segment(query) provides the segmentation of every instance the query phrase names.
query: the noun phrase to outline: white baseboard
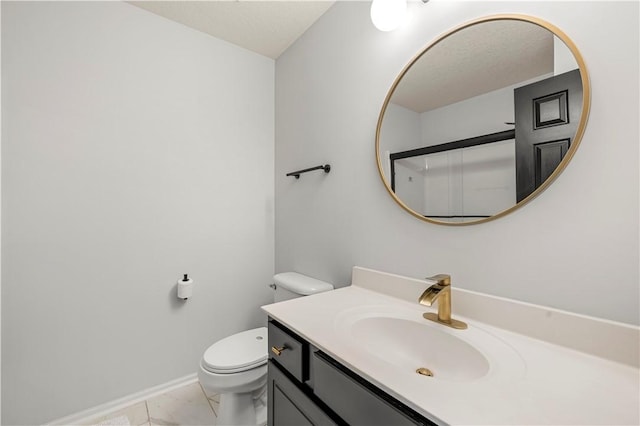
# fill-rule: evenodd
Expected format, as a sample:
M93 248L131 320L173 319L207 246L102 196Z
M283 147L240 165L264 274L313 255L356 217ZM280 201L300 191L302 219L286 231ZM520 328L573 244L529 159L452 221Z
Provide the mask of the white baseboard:
M64 425L85 424L95 418L101 417L156 396L173 390L186 385L197 382L197 374L195 373L158 385L100 405L94 407L56 420L48 423L45 425Z

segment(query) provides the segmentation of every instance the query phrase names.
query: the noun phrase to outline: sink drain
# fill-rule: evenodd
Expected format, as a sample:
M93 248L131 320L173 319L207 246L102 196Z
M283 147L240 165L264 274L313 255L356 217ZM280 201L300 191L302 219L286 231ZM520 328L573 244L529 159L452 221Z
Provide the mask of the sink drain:
M427 368L421 367L416 370L416 374L417 373L421 375L432 377L434 376L433 372Z

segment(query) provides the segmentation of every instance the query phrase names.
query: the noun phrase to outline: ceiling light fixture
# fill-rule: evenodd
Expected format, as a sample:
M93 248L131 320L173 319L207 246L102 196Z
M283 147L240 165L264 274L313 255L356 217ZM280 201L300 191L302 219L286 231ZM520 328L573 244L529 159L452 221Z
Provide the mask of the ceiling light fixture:
M370 13L372 22L377 29L381 31L391 31L397 28L406 20L407 10L407 0L372 0ZM426 3L430 0L422 0L422 3Z
M375 27L381 31L391 31L397 28L405 19L407 7L407 0L373 0L372 3L370 12L372 21Z

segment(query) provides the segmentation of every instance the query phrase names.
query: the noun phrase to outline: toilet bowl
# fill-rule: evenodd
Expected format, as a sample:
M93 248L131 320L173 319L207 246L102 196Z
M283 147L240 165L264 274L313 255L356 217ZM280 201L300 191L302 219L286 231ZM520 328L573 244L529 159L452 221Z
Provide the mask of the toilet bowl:
M260 327L229 336L211 345L205 352L201 360L198 372L199 381L207 392L220 394L220 401L216 426L265 425L267 421L267 371L268 349L267 327ZM293 272L286 272L274 276L274 301L277 302L332 290L334 285Z
M201 360L198 375L199 381L206 390L220 394L220 401L217 425L258 425L265 424L267 419L266 404L267 358L267 327L262 327L235 334L216 342L207 349Z

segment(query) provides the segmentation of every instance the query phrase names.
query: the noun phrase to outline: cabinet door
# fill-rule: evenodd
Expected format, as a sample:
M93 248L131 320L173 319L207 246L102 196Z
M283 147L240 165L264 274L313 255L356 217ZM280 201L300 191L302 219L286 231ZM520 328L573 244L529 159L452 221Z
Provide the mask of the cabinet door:
M314 393L341 418L350 425L359 426L396 426L435 425L435 424L393 398L347 369L322 352L314 352L313 357L315 380Z
M315 404L304 392L279 370L279 368L270 360L268 370L268 426L308 426L335 425L337 424Z

